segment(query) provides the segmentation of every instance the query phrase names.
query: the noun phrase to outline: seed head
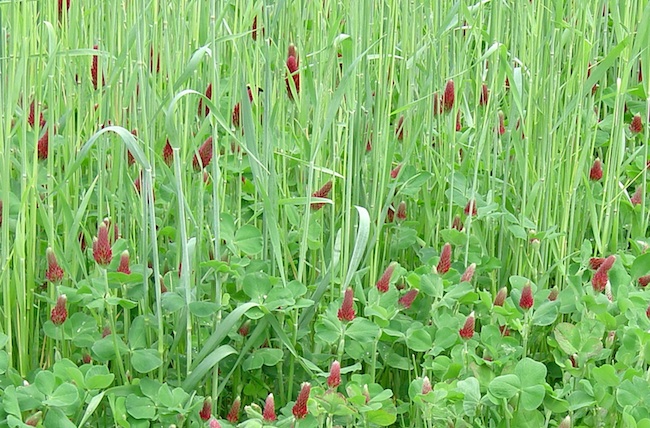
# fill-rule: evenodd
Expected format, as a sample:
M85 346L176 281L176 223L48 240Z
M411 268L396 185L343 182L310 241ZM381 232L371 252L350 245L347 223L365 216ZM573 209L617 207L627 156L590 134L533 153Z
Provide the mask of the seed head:
M204 421L208 421L211 418L212 414L212 406L211 399L206 397L203 403L202 409L200 410L199 414L200 418Z
M64 271L60 266L57 261L56 256L52 248L50 246L46 251L46 257L48 266L45 275L47 280L52 283L56 283L62 280L64 275Z
M508 293L507 287L502 287L498 292L496 296L495 297L493 304L495 306L503 306L507 297Z
M233 403L228 413L226 418L229 422L233 423L237 423L239 419L239 415L241 404L241 398L238 396Z
M108 228L105 222L99 224L98 235L93 241L93 256L96 262L101 266L106 266L111 263L112 257L112 249L109 242L108 233Z
M338 312L338 317L340 321L344 322L348 322L354 320L355 316L354 301L354 293L352 288L347 288L345 292L344 298L341 307Z
M401 307L405 309L409 309L417 296L419 292L417 289L411 289L401 297L398 301L398 303Z
M330 369L330 373L327 379L327 384L331 389L335 389L341 384L340 362L336 360L332 362Z
M462 282L471 282L472 279L475 272L476 266L474 262L467 267L460 280Z
M397 263L391 262L386 269L378 281L377 280L376 286L380 293L384 293L388 291L391 277Z
M296 401L292 409L292 413L296 419L302 419L306 417L308 413L307 402L309 398L311 386L309 382L305 382L301 384L301 389L299 393Z
M432 386L429 378L427 377L429 376L425 376L423 379L422 387L421 392L422 395L425 395L432 391Z
M446 84L443 96L443 104L445 112L449 112L453 108L455 99L455 93L454 82L450 78Z
M467 318L463 326L459 331L461 338L466 339L470 339L474 336L475 321L475 317L473 310Z
M277 418L275 411L274 397L272 393L269 393L265 401L265 404L263 412L263 417L264 421L268 422L272 422L278 419Z
M519 303L520 308L526 311L532 307L534 303L533 297L532 290L530 283L527 283L524 287L522 291Z
M66 321L68 314L66 306L67 298L65 294L59 296L56 303L55 307L52 309L50 319L53 324L57 326L61 325Z
M600 159L597 158L594 162L590 170L589 179L592 181L598 181L602 179L603 174L602 165Z
M643 126L641 116L638 112L633 118L633 119L630 125L630 131L634 134L638 134L642 132L643 130Z
M451 260L452 254L451 243L445 243L441 252L440 258L436 268L438 273L441 275L443 275L448 272L451 266Z
M120 258L120 262L117 271L129 275L131 272L129 265L129 254L128 250L124 250L121 255Z
M212 136L210 136L204 142L198 149L198 154L195 154L193 161L193 169L198 172L205 168L210 164L213 157L213 143Z

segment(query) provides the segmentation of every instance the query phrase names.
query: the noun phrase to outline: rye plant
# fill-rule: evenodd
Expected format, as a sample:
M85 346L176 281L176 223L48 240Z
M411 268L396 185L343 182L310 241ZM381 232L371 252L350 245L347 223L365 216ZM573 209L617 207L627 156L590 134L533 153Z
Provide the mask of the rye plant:
M11 426L345 427L646 426L650 423L649 253L650 5L647 1L397 1L111 1L105 2L0 0L0 424Z

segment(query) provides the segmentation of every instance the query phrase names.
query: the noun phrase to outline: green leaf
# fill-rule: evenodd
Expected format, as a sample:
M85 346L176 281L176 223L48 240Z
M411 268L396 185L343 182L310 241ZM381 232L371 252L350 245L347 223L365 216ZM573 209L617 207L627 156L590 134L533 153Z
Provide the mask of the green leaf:
M197 317L202 318L213 316L217 313L221 306L213 302L203 301L194 301L189 304L189 310L191 314Z
M188 392L193 391L199 381L203 379L206 375L219 361L228 356L236 353L235 349L227 345L224 345L217 348L205 357L196 361L200 361L196 367L192 371L182 384L183 389Z
M146 339L145 325L144 316L140 315L133 320L129 329L128 342L130 349L136 349L144 348L147 346Z
M105 394L105 391L101 391L101 392L93 397L90 401L79 424L79 428L83 427L90 418L94 412L101 402Z
M554 332L555 339L560 347L566 354L571 355L576 354L578 350L574 343L579 341L579 334L575 325L567 323L561 323L556 326Z
M269 276L263 272L254 272L244 275L242 287L244 292L252 301L259 302L263 302L271 290L272 286Z
M635 279L650 273L650 253L645 253L635 258L630 271L631 276Z
M76 403L79 399L79 393L77 387L69 383L63 383L54 391L44 403L45 405L53 407L63 407L70 406Z
M248 255L254 255L260 253L263 248L263 241L261 231L252 225L243 225L235 234L234 239L234 243L239 249L239 250Z
M120 337L114 337L112 334L101 339L94 344L91 349L95 354L100 362L105 362L113 359L119 354L120 356L125 354L128 352L128 348L125 344ZM117 342L117 350L115 347L114 340L118 341Z
M345 335L353 340L363 343L376 340L380 334L380 330L378 326L372 322L364 318L356 318L346 327Z
M547 326L552 324L556 320L559 313L559 308L560 302L556 301L545 301L534 311L532 319L533 325L538 326Z
M134 351L133 352L131 360L132 365L135 370L140 373L147 373L161 366L163 362L159 355L158 351L153 349L142 349Z
M242 365L243 370L246 371L258 369L262 367L263 365L268 366L273 366L280 362L283 357L283 352L279 349L275 349L265 348L254 351L252 355L247 359L246 359Z
M515 396L519 391L521 386L519 377L513 374L508 374L495 377L488 386L488 390L491 395L498 399L509 399Z
M432 348L433 342L429 333L421 327L417 329L409 329L406 334L406 343L409 349L416 352L426 352Z
M617 376L615 368L609 364L605 364L599 367L595 367L592 371L593 377L595 382L600 385L608 387L615 387L619 385L620 381L619 377Z
M127 398L126 403L126 409L129 415L136 419L152 420L156 414L156 408L154 403L148 398L144 397L140 397L131 393Z
M463 405L463 409L466 415L470 417L474 417L481 399L480 386L478 379L470 377L456 383L458 391L464 394Z
M381 426L389 426L394 424L397 418L396 413L390 413L382 408L377 410L369 410L366 414L367 421L371 424L375 424Z
M109 387L112 383L115 377L114 373L110 373L107 367L103 365L95 365L91 367L86 371L84 382L88 390L103 389Z
M54 407L48 410L43 421L43 426L50 428L77 428L69 419L61 409Z

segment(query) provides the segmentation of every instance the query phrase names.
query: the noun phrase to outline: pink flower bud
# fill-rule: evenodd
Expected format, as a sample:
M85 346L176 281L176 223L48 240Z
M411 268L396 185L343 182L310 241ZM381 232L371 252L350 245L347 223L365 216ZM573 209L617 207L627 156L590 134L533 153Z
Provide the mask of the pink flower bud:
M594 181L598 181L602 179L603 174L602 165L600 159L596 159L594 162L592 167L591 167L589 176L590 180Z
M448 272L451 266L451 261L452 251L450 243L446 243L443 247L440 257L439 261L436 268L438 273L442 275Z
M202 408L199 413L200 418L204 421L208 421L211 418L212 414L211 415L212 409L212 404L210 398L205 397Z
M241 404L241 398L238 396L233 403L228 413L226 418L229 422L233 423L237 423L239 419L239 415Z
M650 274L644 276L642 276L638 279L639 285L642 287L646 287L650 282Z
M475 321L475 317L473 310L467 318L463 326L459 331L461 338L466 339L470 339L474 336Z
M269 393L265 401L265 404L263 412L263 417L264 421L268 422L272 422L278 419L277 418L275 410L274 397L272 393Z
M471 282L472 279L475 272L476 266L475 262L470 265L467 268L461 277L460 281L463 282Z
M352 321L355 317L354 300L354 293L352 288L347 288L345 292L344 298L341 307L338 312L338 317L340 321L347 322Z
M129 275L131 272L129 264L130 263L128 250L124 250L126 251L123 251L120 257L120 262L117 271Z
M479 104L482 106L486 106L488 102L489 94L488 88L486 84L484 83L483 82L481 89Z
M498 292L496 296L495 297L493 304L495 306L503 306L504 302L507 297L508 293L507 287L502 287Z
M95 260L99 265L104 267L111 263L112 257L112 249L109 242L108 233L108 229L106 223L102 222L99 226L97 238L94 238L93 243L93 256Z
M642 204L643 200L643 186L641 185L637 187L637 188L630 200L633 206L634 205L638 205Z
M417 289L410 289L407 293L402 296L398 301L399 305L403 307L405 309L409 309L417 296L419 292Z
M455 99L455 93L454 82L450 78L446 84L443 96L443 104L445 112L449 111L453 108Z
M49 129L46 129L43 135L39 139L37 143L37 151L39 160L46 160L49 155Z
M393 179L397 178L402 167L402 165L401 163L391 170L390 175Z
M56 283L62 280L64 275L64 271L60 266L57 261L56 256L51 247L46 250L46 257L48 265L45 276L46 276L46 279L52 283Z
M522 291L519 303L520 308L524 310L528 310L533 306L534 302L531 285L528 282L524 287Z
M396 263L390 263L378 281L377 280L376 286L380 293L384 293L388 291L391 277L395 268Z
M608 272L614 264L616 259L614 255L610 255L612 256L607 257L599 267L592 278L592 286L595 292L601 292L605 290L606 285L609 281Z
M302 419L306 417L308 413L307 402L309 398L311 386L309 382L305 382L301 384L301 389L299 393L296 401L292 409L292 413L296 419Z
M194 155L193 162L193 169L197 172L206 167L210 164L213 157L213 143L212 135L204 141L204 143L198 148L198 153Z
M173 162L173 149L169 141L169 139L167 139L162 153L163 161L169 166L171 166Z
M557 288L555 287L553 287L550 291L548 298L549 301L554 301L557 299L559 292Z
M462 231L464 227L461 219L460 216L456 215L452 223L452 228L458 230L458 231Z
M477 210L476 203L474 199L470 199L467 204L464 210L465 215L477 216Z
M327 384L329 388L336 389L340 385L341 381L341 376L340 369L341 369L339 361L335 361L331 365L330 369L330 373L327 379Z
M425 376L423 379L422 387L421 392L422 395L425 395L432 391L432 386L429 378L427 377L429 376Z
M213 418L212 418L209 423L209 428L221 428L221 426L218 420Z
M641 117L639 113L637 113L633 118L633 119L630 125L630 131L634 134L638 134L642 132L643 130L642 120Z
M61 325L66 321L68 314L66 306L67 298L65 294L59 296L56 303L55 307L52 309L50 319L53 324L57 326Z
M406 203L405 201L401 201L397 209L397 218L402 221L406 220L407 216L406 207Z

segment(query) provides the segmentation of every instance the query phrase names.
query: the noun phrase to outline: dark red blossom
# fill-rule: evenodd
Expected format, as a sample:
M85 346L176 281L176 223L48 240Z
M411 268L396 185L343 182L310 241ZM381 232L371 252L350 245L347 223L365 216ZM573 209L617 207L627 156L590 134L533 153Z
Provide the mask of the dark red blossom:
M486 106L488 102L489 94L488 88L486 84L484 83L483 82L481 89L479 104L482 106Z
M385 219L385 223L392 223L394 220L395 213L395 209L392 203L388 206L386 217Z
M522 291L519 303L520 308L524 310L530 309L534 304L534 300L530 283L527 283L524 287Z
M597 270L602 264L605 260L605 258L599 257L591 257L589 261L590 268L593 270Z
M459 230L457 231L462 231L464 227L461 219L460 216L456 215L452 223L452 229Z
M413 302L419 293L420 292L416 289L411 289L401 297L399 298L398 303L401 306L405 309L409 309L411 306Z
M263 417L264 421L268 422L272 422L277 420L277 416L275 410L274 397L272 393L269 393L265 401L263 412Z
M634 134L638 134L642 132L643 130L643 126L641 116L638 112L633 118L633 119L630 125L630 131Z
M120 258L120 262L117 271L118 272L126 274L130 274L131 272L129 264L130 264L129 255L129 254L128 250L124 250L121 255Z
M330 369L330 373L327 379L327 384L329 388L336 389L340 385L341 381L341 369L339 361L336 360L332 362Z
M46 129L42 136L39 139L37 143L37 147L38 159L42 160L46 160L49 155L49 129Z
M445 243L441 252L439 261L436 268L438 273L442 275L449 271L451 264L452 249L450 243Z
M397 218L402 221L406 220L407 216L406 207L406 203L405 201L401 201L398 206L397 211Z
M194 155L193 162L193 169L198 172L202 169L207 167L211 163L213 156L213 144L212 136L209 136L204 142L198 149L198 153Z
M643 200L643 190L642 185L639 185L630 200L633 206L634 205L638 205L642 204Z
M212 404L211 399L206 397L204 400L202 408L199 413L199 417L204 421L208 421L211 418L212 414Z
M606 286L609 281L608 272L614 264L616 260L615 255L610 255L612 256L607 257L598 268L592 278L592 286L595 292L601 292L605 290Z
M502 287L498 292L496 296L495 297L493 304L495 306L503 306L507 297L508 293L507 287Z
M64 11L65 9L65 11L69 10L71 4L71 0L58 0L58 13L60 18ZM64 4L65 1L65 6Z
M506 325L500 325L499 328L499 330L501 334L503 337L510 336L510 331Z
M240 327L238 331L238 332L240 335L240 336L244 337L248 335L250 330L251 322L250 320L246 320Z
M354 320L355 316L354 301L354 292L352 288L347 288L345 292L344 298L341 306L339 310L337 315L339 320L344 322L348 322Z
M239 415L241 404L241 398L238 396L233 403L226 417L227 420L232 423L237 423L239 419Z
M55 325L58 326L62 324L66 321L68 314L67 307L66 309L67 298L65 294L59 296L56 303L55 307L52 309L50 317L51 322Z
M173 162L173 149L169 141L169 139L167 139L164 147L163 148L162 154L163 160L168 166L171 166Z
M470 339L474 336L475 322L475 316L473 310L467 317L465 322L463 326L459 331L459 335L464 339Z
M390 175L393 179L397 178L402 167L402 165L401 163L391 170Z
M642 276L638 279L638 281L640 286L642 287L646 287L650 282L650 274Z
M323 198L327 198L332 188L333 184L331 180L324 184L321 188L313 193L311 197ZM310 204L311 209L318 210L322 208L326 204L321 202L315 202Z
M45 275L47 280L52 283L56 283L62 280L64 275L64 271L63 270L58 263L56 256L52 248L47 248L46 253L46 257L48 266Z
M292 81L295 88L295 94L297 95L300 91L300 78L298 61L294 45L290 45L289 49L289 53L286 62L286 66L288 75L285 79L286 87L288 96L290 100L294 100L294 93L291 86Z
M99 57L96 53L92 56L91 73L91 80L93 85L96 90L99 85L99 76L101 73L101 86L104 86L105 82L103 74L99 68L98 61ZM98 50L98 45L94 45L93 48L94 50Z
M378 291L384 293L388 291L391 278L397 263L391 262L386 269L376 284Z
M589 179L593 181L598 181L602 179L603 174L602 165L600 159L597 158L594 162L590 170Z
M446 84L443 96L443 105L445 112L449 112L453 108L455 99L455 89L453 80L449 79Z
M101 266L106 266L111 263L112 257L112 250L111 246L109 242L108 233L108 228L106 223L102 222L99 226L98 232L98 236L93 239L93 256L96 262Z
M475 216L477 215L477 211L476 202L474 199L470 199L467 203L466 208L465 206L464 213L467 215Z
M307 404L309 398L311 387L310 383L305 382L301 384L301 388L296 401L292 409L292 413L296 419L302 419L306 417L308 413Z
M474 262L467 267L460 280L462 282L471 282L472 279L475 272L476 266Z

